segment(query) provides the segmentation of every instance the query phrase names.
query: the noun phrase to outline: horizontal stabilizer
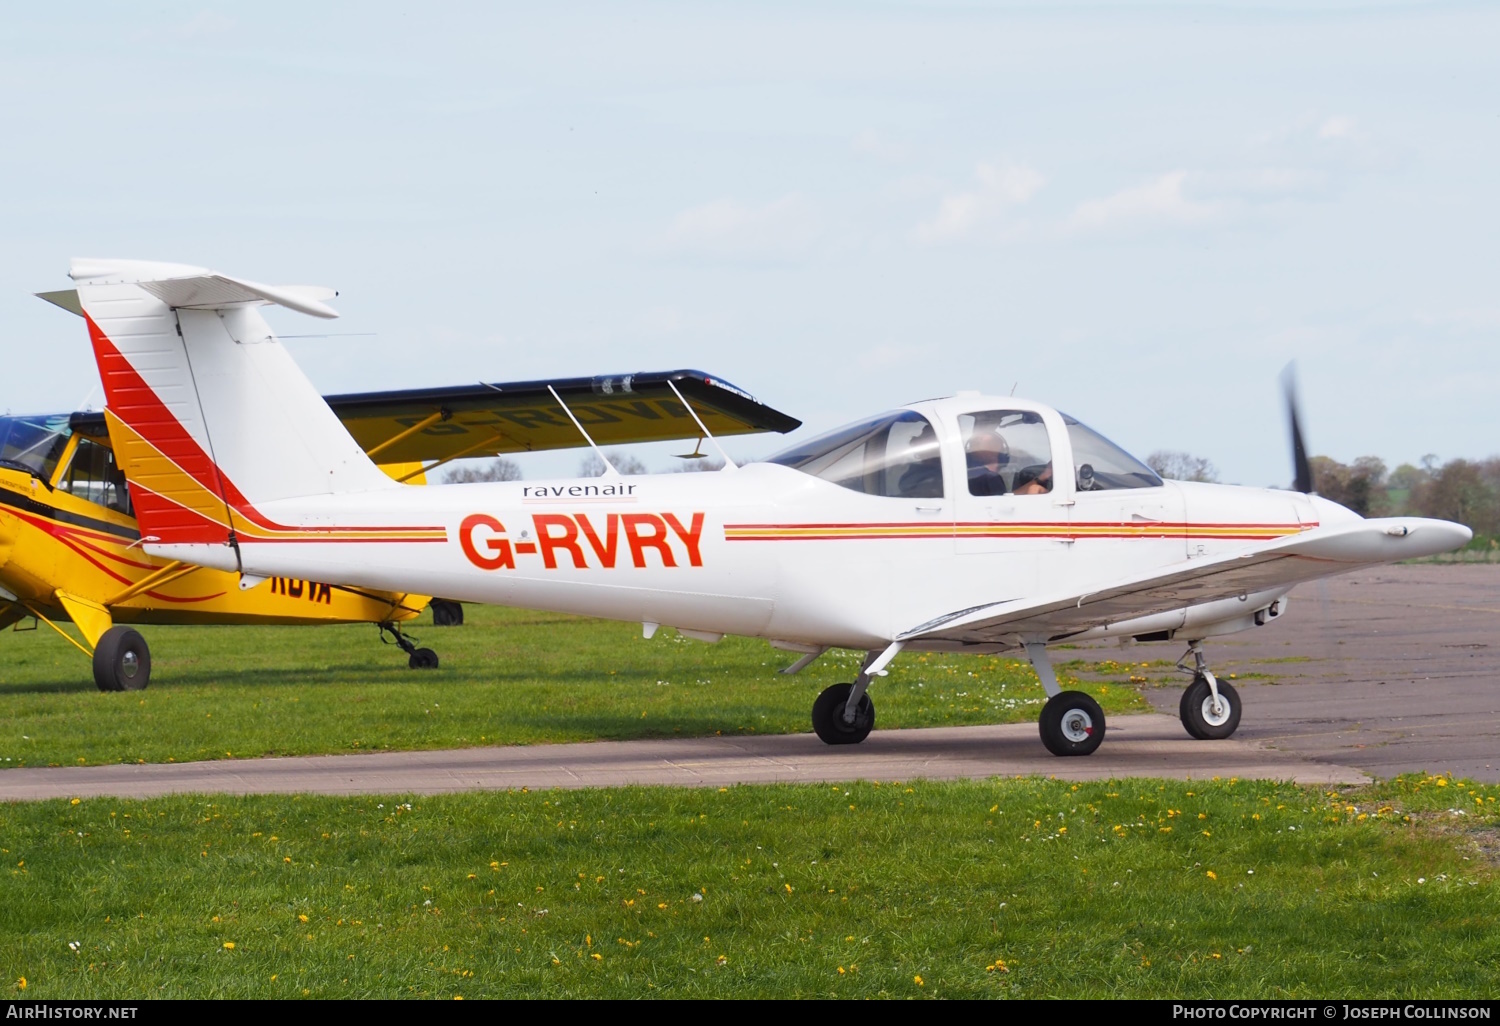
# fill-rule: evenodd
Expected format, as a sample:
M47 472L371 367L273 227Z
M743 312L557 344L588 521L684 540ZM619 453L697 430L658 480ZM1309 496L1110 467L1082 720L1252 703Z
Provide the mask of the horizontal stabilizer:
M119 284L137 285L173 309L215 310L248 304L273 304L325 319L338 318L337 312L321 301L337 297L337 291L325 287L289 285L274 286L229 277L191 266L133 261L80 260L74 260L69 274L75 281L92 285ZM73 307L55 298L56 292L41 297L78 313L76 294Z
M1213 559L1189 561L1085 592L1001 602L956 611L911 629L897 640L936 640L974 644L1013 644L1019 638L1043 638L1052 642L1097 627L1261 591L1289 588L1295 584L1356 569L1438 554L1465 545L1473 535L1468 528L1450 522L1420 518L1391 518L1367 520L1315 529L1244 552Z

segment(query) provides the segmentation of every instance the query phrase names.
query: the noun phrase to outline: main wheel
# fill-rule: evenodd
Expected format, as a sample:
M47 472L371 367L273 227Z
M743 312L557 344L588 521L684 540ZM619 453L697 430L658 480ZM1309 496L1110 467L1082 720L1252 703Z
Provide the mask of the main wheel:
M1096 701L1084 692L1064 691L1048 700L1040 716L1039 727L1042 742L1051 753L1058 756L1086 756L1096 750L1104 739L1106 727L1104 714Z
M872 731L875 721L875 708L868 694L862 695L857 705L854 723L845 723L843 712L853 686L850 682L829 686L816 699L812 709L812 723L817 736L826 743L832 745L856 744L862 742Z
M1231 736L1237 728L1241 717L1241 702L1235 689L1226 680L1216 680L1220 698L1219 708L1215 708L1211 690L1205 677L1197 675L1181 697L1179 708L1180 719L1187 732L1196 739L1225 739Z
M123 626L113 626L104 633L95 648L93 659L93 671L96 685L100 691L111 692L144 690L149 683L151 668L150 651L143 637L134 629Z
M461 626L464 622L463 607L459 602L435 598L429 602L435 626Z
M435 651L429 648L419 648L412 652L409 658L409 667L413 669L434 669L439 667L439 659Z

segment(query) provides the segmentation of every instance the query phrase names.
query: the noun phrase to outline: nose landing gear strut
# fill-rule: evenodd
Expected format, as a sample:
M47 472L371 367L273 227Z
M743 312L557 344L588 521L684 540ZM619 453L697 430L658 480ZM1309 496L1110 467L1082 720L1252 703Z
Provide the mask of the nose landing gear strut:
M1178 669L1193 676L1193 680L1183 694L1179 706L1180 720L1190 736L1202 740L1226 739L1232 735L1239 725L1241 714L1240 698L1232 685L1217 678L1209 669L1199 641L1191 641L1187 650L1177 663ZM1194 666L1190 668L1184 664L1189 654L1194 657Z

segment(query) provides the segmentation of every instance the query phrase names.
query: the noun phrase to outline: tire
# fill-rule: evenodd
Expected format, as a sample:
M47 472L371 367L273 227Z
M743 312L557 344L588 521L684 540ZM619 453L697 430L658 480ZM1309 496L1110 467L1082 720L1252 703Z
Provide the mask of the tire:
M409 668L414 669L436 669L439 665L439 659L435 651L429 648L418 648L409 656Z
M1217 740L1229 738L1237 729L1241 716L1241 701L1235 689L1226 680L1217 680L1220 697L1228 707L1215 715L1212 706L1212 693L1206 679L1197 675L1182 696L1179 706L1179 713L1182 724L1190 736L1202 740Z
M850 682L833 685L825 689L816 699L812 709L812 724L815 732L821 740L830 745L860 744L871 732L875 722L875 707L867 692L862 696L857 706L854 724L845 724L842 714L853 686Z
M93 654L93 671L96 685L100 691L111 692L144 690L149 682L151 671L151 660L149 648L143 637L131 627L113 626L100 639Z
M1075 691L1064 691L1048 700L1042 711L1039 723L1041 739L1048 751L1057 756L1085 756L1094 752L1103 741L1106 730L1105 717L1098 703L1086 693Z
M433 624L440 627L459 626L463 625L464 619L463 607L459 602L434 598L429 603L432 612Z

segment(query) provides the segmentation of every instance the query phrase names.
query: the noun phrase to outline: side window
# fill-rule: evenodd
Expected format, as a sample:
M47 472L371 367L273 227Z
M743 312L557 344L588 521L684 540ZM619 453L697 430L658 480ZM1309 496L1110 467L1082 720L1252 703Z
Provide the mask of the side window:
M1064 413L1063 419L1066 424L1073 452L1078 491L1087 491L1156 487L1162 486L1162 480L1155 472L1108 439Z
M1046 494L1052 491L1052 472L1050 442L1040 415L1034 412L1001 410L962 414L958 418L965 454L969 494L978 496Z
M935 431L925 417L912 411L898 411L879 418L837 430L770 457L767 462L787 466L861 493L896 498L939 498L943 496L941 458Z
M116 468L112 449L80 436L77 449L58 486L60 490L95 504L129 515L131 511L128 491L123 473Z

